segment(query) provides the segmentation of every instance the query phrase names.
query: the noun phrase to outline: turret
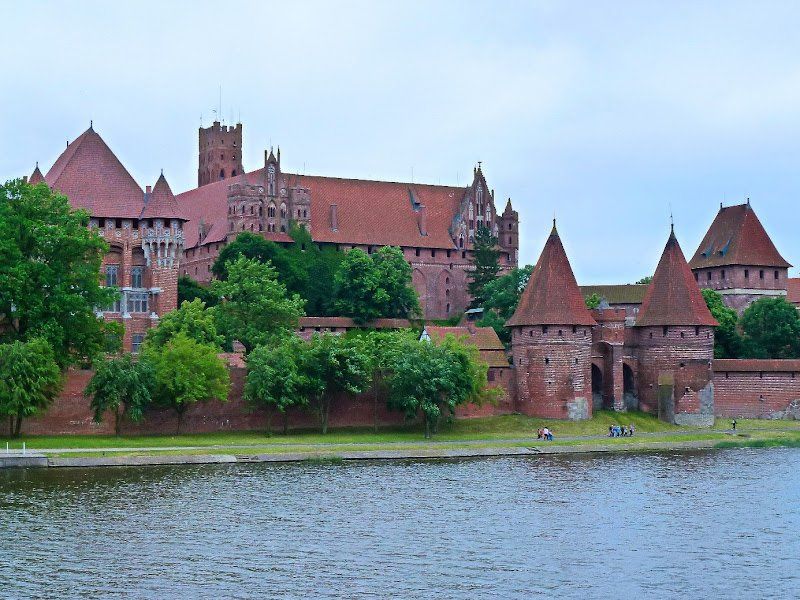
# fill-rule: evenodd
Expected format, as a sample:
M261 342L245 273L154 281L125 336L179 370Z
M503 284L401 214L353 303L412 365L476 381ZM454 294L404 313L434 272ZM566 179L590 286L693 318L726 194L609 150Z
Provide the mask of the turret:
M509 260L515 265L517 265L519 248L519 215L517 211L513 209L510 197L502 214L498 219L498 230L497 235L500 247L509 255Z
M672 230L640 309L635 326L636 331L638 366L638 393L640 408L658 414L663 421L680 424L713 425L714 401L712 365L715 327L717 323L711 314Z
M216 181L237 176L242 173L242 124L238 123L234 126L222 126L219 121L214 121L209 128L199 128L199 149L198 186L202 186Z
M241 174L228 186L227 197L227 216L228 224L227 239L229 243L240 233L246 231L256 233L263 231L271 231L270 224L274 224L274 205L267 202L264 197L265 191L263 186L253 185L248 184L245 174Z
M515 370L518 411L534 416L564 419L588 419L591 415L591 359L592 329L597 323L586 307L556 228L554 219L553 228L522 295L515 313L506 325L512 329L512 353Z
M45 179L41 172L39 168L38 162L37 161L34 171L28 179L28 183L32 185L36 185L37 184L45 181Z

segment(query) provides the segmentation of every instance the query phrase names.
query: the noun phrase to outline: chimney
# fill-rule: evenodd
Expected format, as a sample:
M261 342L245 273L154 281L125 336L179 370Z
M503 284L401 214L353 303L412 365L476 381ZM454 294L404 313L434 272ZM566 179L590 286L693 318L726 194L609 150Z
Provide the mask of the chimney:
M427 210L425 205L420 205L417 216L420 235L427 236Z
M338 208L336 204L330 204L330 226L331 230L336 231L338 230Z

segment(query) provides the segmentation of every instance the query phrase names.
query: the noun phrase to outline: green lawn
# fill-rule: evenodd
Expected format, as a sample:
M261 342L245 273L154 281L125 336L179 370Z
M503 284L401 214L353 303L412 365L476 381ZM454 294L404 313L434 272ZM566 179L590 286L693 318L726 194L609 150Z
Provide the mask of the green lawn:
M375 433L370 429L349 428L331 430L326 436L314 431L294 431L285 436L278 434L268 436L261 432L220 432L204 434L121 436L66 435L62 436L24 436L18 439L0 438L0 444L10 442L12 448L20 448L23 441L29 449L80 448L94 449L113 448L192 447L227 448L244 445L251 451L257 449L264 452L290 452L320 444L335 446L339 449L374 449L393 444L422 444L485 440L488 445L499 446L503 440L529 440L535 437L535 429L547 426L555 433L557 443L561 438L564 443L581 443L581 440L569 441L562 438L607 435L609 425L618 424L623 425L634 424L638 433L652 433L673 434L676 439L714 439L709 431L700 428L680 427L661 422L651 415L635 412L619 414L609 411L598 411L589 421L566 421L539 419L517 415L457 420L444 425L431 441L424 440L422 427L416 425L402 428L384 428ZM800 431L800 421L785 421L738 420L738 428L743 431L752 430L774 431L793 430ZM726 419L717 421L716 429L727 429L731 422ZM626 440L606 440L621 444Z

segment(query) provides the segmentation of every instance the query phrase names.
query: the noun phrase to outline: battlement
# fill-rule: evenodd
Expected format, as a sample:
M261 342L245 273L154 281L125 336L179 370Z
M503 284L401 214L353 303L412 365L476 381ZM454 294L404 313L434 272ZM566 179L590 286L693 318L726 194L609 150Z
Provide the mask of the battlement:
M207 128L200 127L198 131L198 186L202 186L212 182L229 178L242 173L242 139L243 127L240 122L234 126L222 125L219 121L215 121Z

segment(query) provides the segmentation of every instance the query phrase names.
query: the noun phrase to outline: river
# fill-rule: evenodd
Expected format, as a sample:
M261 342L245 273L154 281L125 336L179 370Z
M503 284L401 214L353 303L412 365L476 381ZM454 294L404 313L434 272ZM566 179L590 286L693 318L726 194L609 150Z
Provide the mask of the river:
M522 598L540 595L571 598L787 598L800 596L800 449L743 449L701 452L557 456L450 461L265 464L130 468L10 470L0 472L0 594L1 598Z

